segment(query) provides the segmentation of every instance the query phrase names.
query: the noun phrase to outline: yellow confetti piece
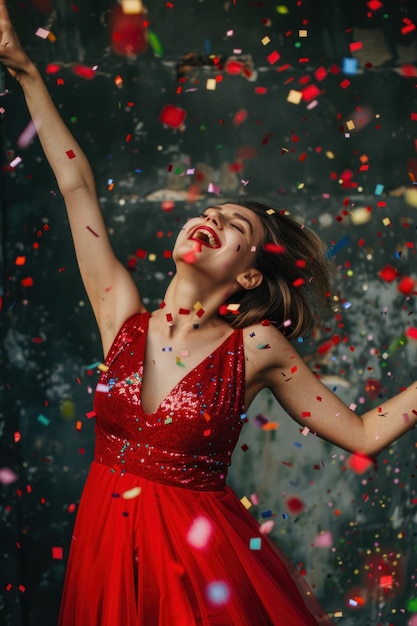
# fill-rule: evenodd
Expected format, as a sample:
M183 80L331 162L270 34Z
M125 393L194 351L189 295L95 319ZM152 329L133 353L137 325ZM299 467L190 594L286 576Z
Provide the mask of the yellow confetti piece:
M243 496L240 500L240 501L244 507L248 510L252 507L252 504L250 500L245 496Z
M354 124L353 120L350 120L346 122L347 129L350 131L351 130L355 129L355 122Z
M138 14L142 12L143 10L143 5L141 0L122 0L122 5L123 13L126 14Z
M276 11L280 14L282 15L290 13L289 12L289 10L287 6L285 5L277 5L276 7Z
M103 372L107 372L109 368L110 367L102 363L101 363L97 366L97 370L98 369Z
M265 36L261 41L264 46L270 43L271 40L270 39L268 36Z
M330 151L326 151L326 154L325 152L326 157L330 159L334 159L335 157L334 153Z
M300 38L304 38L308 36L308 32L307 29L299 29L299 36Z
M122 494L122 498L125 499L132 499L138 496L141 492L141 488L139 487L135 487L131 489L126 491Z
M361 225L369 222L372 217L372 213L365 207L359 207L352 210L350 214L351 222L356 225Z
M208 78L206 82L206 89L209 90L213 90L213 92L216 88L216 80L212 78Z
M201 302L197 301L198 302L194 303L193 308L196 312L202 309L203 308Z
M298 104L301 102L302 98L302 93L296 90L290 90L290 91L287 97L287 101L290 103L299 105Z
M384 225L384 226L388 226L391 225L391 222L389 217L387 217L382 220L382 221Z
M152 253L151 252L148 256L148 260L153 262L155 261L157 257L156 254Z
M411 188L406 190L404 196L405 203L414 208L417 208L417 189L415 189Z

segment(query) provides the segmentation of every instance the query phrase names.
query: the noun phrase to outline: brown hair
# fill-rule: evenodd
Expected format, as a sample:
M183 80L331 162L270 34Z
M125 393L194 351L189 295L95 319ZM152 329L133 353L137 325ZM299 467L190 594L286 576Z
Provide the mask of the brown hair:
M307 334L317 324L317 314L329 314L333 309L332 287L337 267L329 260L327 246L321 238L286 211L278 210L263 202L239 199L236 203L254 212L262 222L265 236L263 244L257 248L254 265L263 275L263 281L257 288L234 293L225 304L239 304L238 315L228 311L223 317L233 328L244 327L267 320L275 324L290 340Z

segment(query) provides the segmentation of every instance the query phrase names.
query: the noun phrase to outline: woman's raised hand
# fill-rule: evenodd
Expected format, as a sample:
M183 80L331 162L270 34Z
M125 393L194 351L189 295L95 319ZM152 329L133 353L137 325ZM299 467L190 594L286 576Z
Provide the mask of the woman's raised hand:
M21 45L10 19L5 0L0 0L0 62L2 62L13 77L18 80L27 71L31 64L31 61Z

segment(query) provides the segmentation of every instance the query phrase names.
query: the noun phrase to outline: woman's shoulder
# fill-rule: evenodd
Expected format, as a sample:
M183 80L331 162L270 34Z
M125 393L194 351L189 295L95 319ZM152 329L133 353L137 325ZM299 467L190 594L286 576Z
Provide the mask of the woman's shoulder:
M248 326L243 329L243 337L246 359L251 361L255 364L258 371L264 370L273 367L281 367L297 352L291 343L275 325L269 322L265 321Z

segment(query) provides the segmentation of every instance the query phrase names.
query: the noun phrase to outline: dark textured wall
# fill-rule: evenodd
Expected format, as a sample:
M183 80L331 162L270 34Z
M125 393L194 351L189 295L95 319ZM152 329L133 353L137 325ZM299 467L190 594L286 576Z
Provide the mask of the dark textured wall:
M416 201L412 182L417 177L416 152L417 123L415 49L413 34L403 35L404 19L414 20L412 3L387 3L369 16L366 3L287 2L288 13L279 13L275 2L190 2L152 2L147 16L165 51L158 58L150 47L143 55L130 59L117 56L109 49L108 2L57 2L19 2L10 7L23 42L40 67L62 116L91 160L106 221L118 257L129 266L149 308L157 307L174 267L168 255L181 223L211 203L245 194L260 194L297 215L324 237L340 270L343 303L339 315L297 346L323 381L357 411L365 411L416 379L417 343L405 334L415 324L414 295L399 292L400 277L415 277ZM88 366L102 359L97 329L78 274L62 198L36 139L22 147L18 140L30 120L19 87L4 75L0 107L2 154L1 202L2 272L3 294L1 318L1 507L0 616L8 626L55 625L72 526L93 449L93 422L88 419L97 372ZM275 522L273 537L306 575L324 605L342 623L413 625L415 584L416 457L413 433L389 448L362 474L351 469L350 455L311 436L305 438L266 392L253 404L229 480L240 496L258 493L261 502L252 511L261 522L269 509ZM237 47L255 72L254 80L227 74L224 64ZM157 117L166 103L186 109L185 127L176 130L162 125ZM349 44L362 40L357 74L343 73L343 58L350 56ZM321 89L314 101L288 102L290 90L299 91L313 83ZM261 431L256 416L261 413L280 426L276 431ZM98 66L93 79L81 78L77 65ZM33 35L40 25L56 35L55 43ZM389 283L379 274L388 263L399 275ZM192 51L196 65L188 69L183 57ZM271 64L266 57L276 49L282 58ZM314 72L324 66L328 75L319 82ZM367 219L358 224L358 209L367 208ZM207 80L218 77L215 90L207 89ZM59 65L56 75L47 73L50 62ZM308 27L308 38L299 38L299 29ZM319 548L323 531L328 540Z

